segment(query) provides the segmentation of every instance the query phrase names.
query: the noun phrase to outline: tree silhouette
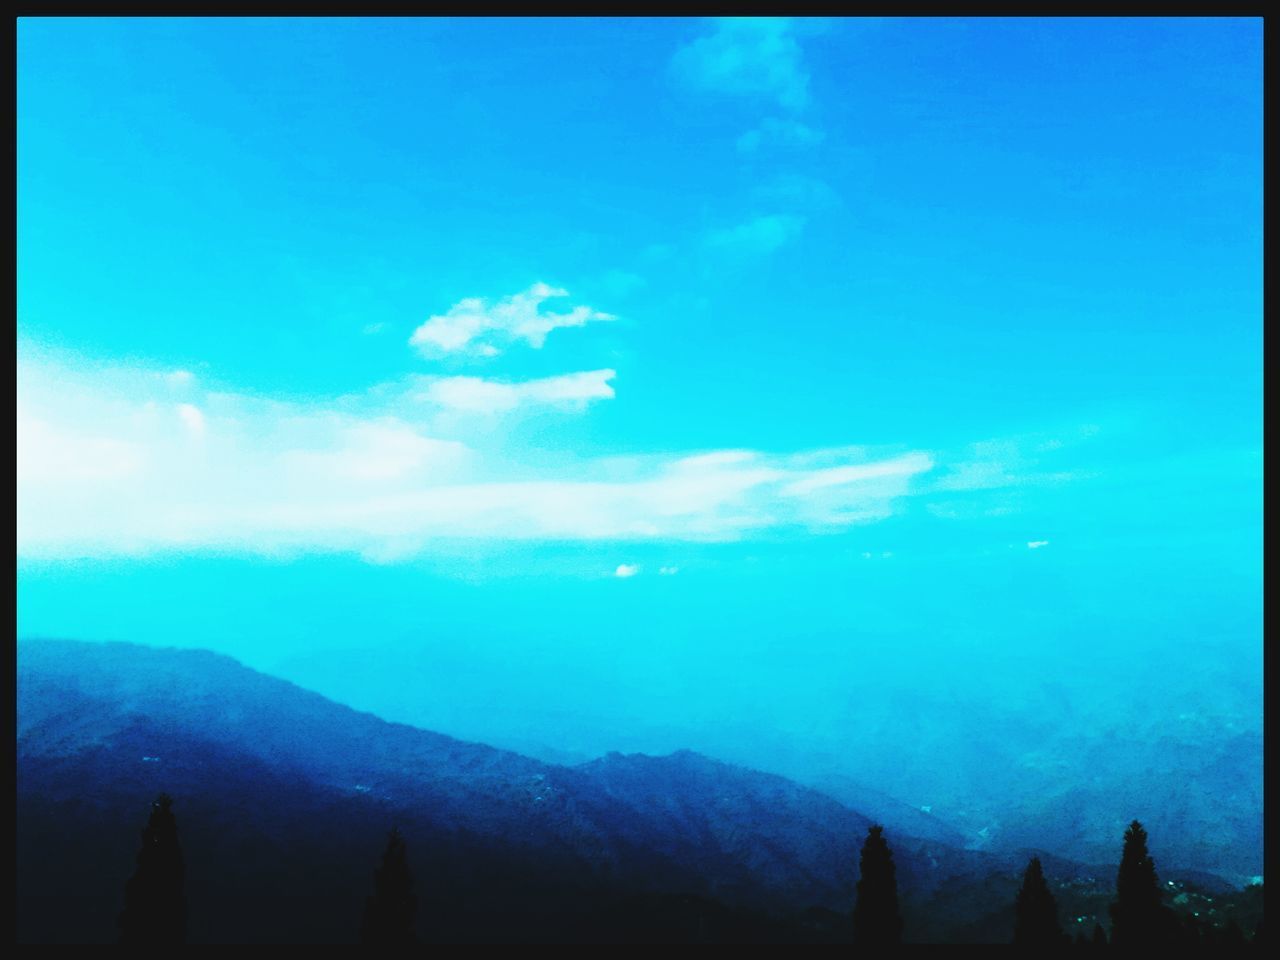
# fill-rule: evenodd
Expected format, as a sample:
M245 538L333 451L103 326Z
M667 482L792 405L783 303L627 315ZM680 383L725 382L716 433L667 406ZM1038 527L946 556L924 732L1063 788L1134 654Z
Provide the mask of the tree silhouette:
M1245 945L1247 941L1241 928L1235 918L1230 918L1222 929L1214 929L1210 938L1215 945L1229 948L1233 948Z
M1206 938L1205 925L1191 913L1185 913L1180 920L1180 927L1181 945L1192 946L1200 946Z
M416 908L416 897L412 890L413 882L407 859L406 845L397 828L390 832L381 864L375 871L375 893L367 898L361 930L361 942L367 944L415 944L414 919Z
M1017 895L1015 910L1016 914L1014 936L1014 944L1045 946L1050 945L1062 945L1066 940L1059 922L1056 902L1045 880L1039 857L1032 858L1024 874L1022 885Z
M853 941L860 945L883 946L901 943L903 925L899 911L895 872L891 851L882 835L883 827L876 825L871 827L862 848L860 858L860 877L857 884L857 897L853 913Z
M1092 945L1099 947L1106 946L1108 942L1106 932L1100 923L1095 923L1092 939Z
M1112 919L1111 944L1123 947L1159 944L1165 940L1169 924L1163 906L1153 859L1148 854L1146 833L1139 822L1134 820L1126 831L1122 856L1117 882L1117 897L1110 909Z
M148 823L142 834L142 846L136 858L136 870L126 885L124 909L118 919L121 944L181 944L186 940L186 903L184 891L184 864L177 836L176 821L171 810L172 799L163 792L153 801Z

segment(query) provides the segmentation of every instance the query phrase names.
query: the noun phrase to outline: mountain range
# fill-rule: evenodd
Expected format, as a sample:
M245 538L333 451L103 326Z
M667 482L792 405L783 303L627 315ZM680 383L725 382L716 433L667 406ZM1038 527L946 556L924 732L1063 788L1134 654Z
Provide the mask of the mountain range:
M30 640L18 644L17 814L18 940L32 942L109 942L151 800L162 790L172 795L185 857L191 940L213 942L352 942L388 830L396 826L406 839L418 894L420 935L427 941L714 940L839 941L847 938L860 845L873 821L887 824L909 939L1002 942L1011 933L1013 900L1029 855L1039 853L1064 911L1087 930L1104 917L1115 865L1080 864L1034 848L1002 853L963 848L959 831L871 789L844 783L845 801L790 780L686 751L660 756L610 754L568 767L382 720L209 652L58 640ZM1221 894L1231 888L1216 877L1183 871L1178 882Z

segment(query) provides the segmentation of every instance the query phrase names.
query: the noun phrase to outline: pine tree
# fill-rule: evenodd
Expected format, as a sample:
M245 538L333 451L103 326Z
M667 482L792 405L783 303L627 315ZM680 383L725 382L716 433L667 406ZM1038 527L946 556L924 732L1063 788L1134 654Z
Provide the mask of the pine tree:
M1247 942L1242 930L1238 923L1234 918L1230 918L1227 922L1222 931L1220 939L1220 943L1225 946L1232 947L1242 946Z
M1163 942L1166 924L1154 862L1147 851L1147 834L1139 822L1134 820L1126 831L1122 856L1117 882L1117 897L1110 909L1112 920L1111 943L1120 947L1153 946Z
M1101 947L1106 946L1108 942L1106 932L1100 923L1095 923L1092 939L1092 944L1097 947Z
M878 825L871 827L860 856L860 876L857 886L857 897L853 913L853 941L859 945L886 946L901 943L903 925L899 911L895 872L891 851L882 835L883 828Z
M397 828L390 832L381 864L375 872L375 893L367 898L361 932L361 942L367 944L415 944L414 919L416 908L416 897L412 890L413 882L407 859L406 845Z
M162 792L153 803L148 823L142 834L142 846L137 856L135 873L126 884L125 907L118 920L121 944L182 944L186 938L186 903L184 891L184 863L177 837L176 821L171 810L172 799Z
M1206 938L1206 932L1200 920L1191 913L1186 913L1181 917L1180 944L1190 947L1199 946Z
M1045 946L1059 946L1066 941L1059 922L1056 902L1045 880L1039 858L1032 858L1024 874L1022 885L1017 896L1015 909L1016 913L1014 937L1014 944Z

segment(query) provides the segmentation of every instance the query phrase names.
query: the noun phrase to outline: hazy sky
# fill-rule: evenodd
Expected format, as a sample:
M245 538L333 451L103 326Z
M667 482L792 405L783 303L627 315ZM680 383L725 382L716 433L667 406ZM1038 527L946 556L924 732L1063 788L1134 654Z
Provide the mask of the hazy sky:
M29 18L18 22L18 633L210 646L383 713L476 735L517 737L522 702L556 712L568 729L605 716L588 751L624 731L675 724L670 740L748 716L797 740L833 728L845 681L871 662L934 666L953 678L1031 656L1062 666L1079 650L1128 649L1176 669L1179 645L1210 638L1229 646L1246 681L1258 674L1261 574L1262 25L1256 20L999 20L93 21Z

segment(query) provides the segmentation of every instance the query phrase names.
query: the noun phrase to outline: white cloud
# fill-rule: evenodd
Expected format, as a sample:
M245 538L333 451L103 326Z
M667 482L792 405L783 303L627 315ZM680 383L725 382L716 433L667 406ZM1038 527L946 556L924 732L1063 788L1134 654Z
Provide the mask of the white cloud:
M470 452L463 443L423 436L411 426L391 417L374 420L364 420L334 415L321 418L319 445L310 445L285 450L278 455L281 471L294 474L296 483L305 484L308 477L322 477L334 481L350 481L372 483L429 477L442 466L453 466L464 460Z
M709 247L736 255L751 257L763 256L773 252L797 237L806 223L803 217L781 214L761 215L737 226L713 231L707 235L706 243Z
M205 432L205 419L199 408L189 403L182 403L177 406L177 413L190 434L198 438L203 437Z
M817 146L826 138L823 132L795 119L770 117L765 119L756 127L740 136L737 141L737 148L740 152L748 154L755 153L763 147L775 147L797 149L804 149Z
M28 415L19 409L16 428L17 438L16 478L19 486L77 483L90 484L104 481L124 479L139 473L144 466L145 450L128 440L97 436Z
M1061 480L1067 473L1037 473L1036 457L1061 455L1040 437L976 444L951 454L844 447L781 453L744 449L661 452L601 458L576 452L556 421L468 416L532 404L583 405L612 395L613 370L598 370L513 384L458 377L412 377L345 397L288 402L243 393L215 392L192 381L178 403L162 370L105 368L81 361L37 360L24 351L19 357L17 427L18 555L91 556L176 550L353 552L383 563L437 549L445 541L721 541L842 531L895 516L917 495L932 514L961 520L1018 511L1021 485ZM1049 545L1040 540L1024 542L1032 551ZM656 575L674 575L671 564Z
M663 566L659 568L659 574L662 576L673 576L679 573L679 566Z
M1085 478L1091 474L1084 471L1049 471L1041 469L1041 462L1045 455L1054 455L1069 444L1085 441L1096 432L1096 428L1079 431L1070 440L1033 435L974 443L934 481L933 488L938 491L972 492L1057 484Z
M993 489L1017 485L1022 481L1019 476L1011 472L1009 463L998 460L965 462L955 464L947 475L939 479L936 484L937 489L945 491L963 491Z
M615 571L615 577L620 578L630 578L636 575L641 571L639 565L619 564Z
M513 410L523 405L544 405L582 407L593 400L614 398L615 394L609 383L617 374L612 368L574 373L522 382L511 383L466 376L430 379L419 395L424 400L449 409L489 414Z
M790 20L786 18L726 18L715 21L713 32L697 39L677 52L671 64L676 75L696 89L771 100L787 110L800 110L807 105L809 77L803 61L803 53Z
M784 492L791 495L803 496L822 489L888 478L906 477L929 470L933 465L931 460L926 454L915 453L878 463L842 466L812 471L786 488Z
M188 387L194 383L194 375L189 371L180 369L163 374L164 381L176 389Z
M196 391L184 413L170 401L164 379L146 370L106 370L88 365L33 362L20 358L17 436L18 546L19 556L94 556L174 550L355 552L381 563L412 556L447 540L735 541L764 531L831 532L891 516L932 460L922 453L878 457L853 447L786 454L737 449L611 458L576 457L540 428L535 446L508 431L442 434L427 427L411 384L390 384L350 397L296 403L228 392ZM592 379L553 378L532 390L541 401L580 401L605 387L612 371L601 371ZM193 451L191 430L202 423L204 441Z
M568 297L568 291L551 287L544 283L536 283L527 290L491 303L483 298L467 298L452 306L445 314L433 316L415 330L408 342L426 356L433 357L456 353L493 356L512 344L523 342L539 350L548 335L553 329L582 326L589 322L613 320L614 316L581 304L561 313L541 311L541 306L547 300Z

